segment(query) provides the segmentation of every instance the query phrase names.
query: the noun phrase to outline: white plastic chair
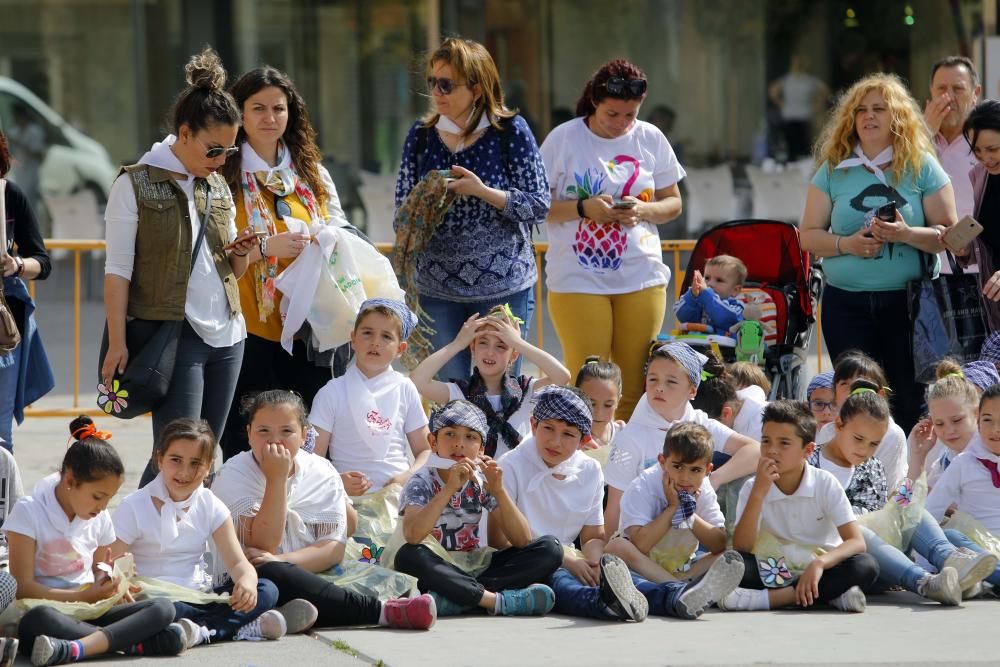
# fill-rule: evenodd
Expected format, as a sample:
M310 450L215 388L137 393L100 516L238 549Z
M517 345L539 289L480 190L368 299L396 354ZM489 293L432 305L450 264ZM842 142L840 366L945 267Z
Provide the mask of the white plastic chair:
M687 232L690 237L697 237L706 226L731 220L738 217L736 197L732 173L728 163L708 168L688 168L684 183L687 191L684 206L687 217Z
M752 217L756 219L778 220L796 223L800 220L804 208L808 184L801 169L793 168L774 173L767 173L755 165L747 165L746 170L752 189Z

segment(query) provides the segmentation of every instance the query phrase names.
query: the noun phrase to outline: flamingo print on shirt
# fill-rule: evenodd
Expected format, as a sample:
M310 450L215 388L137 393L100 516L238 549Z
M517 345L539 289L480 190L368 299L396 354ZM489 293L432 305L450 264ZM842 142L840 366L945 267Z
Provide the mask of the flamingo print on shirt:
M573 248L581 265L590 270L599 273L620 269L624 255L628 247L628 231L618 223L603 225L587 218L580 218ZM622 187L619 197L629 196L640 171L640 163L636 158L626 155L619 155L602 165L608 174L588 168L583 175L574 173L576 185L567 186L566 193L581 199L586 199L603 193L604 185L610 181L605 176L614 176L619 168L630 169L631 173ZM648 202L652 197L653 189L645 189L635 198Z

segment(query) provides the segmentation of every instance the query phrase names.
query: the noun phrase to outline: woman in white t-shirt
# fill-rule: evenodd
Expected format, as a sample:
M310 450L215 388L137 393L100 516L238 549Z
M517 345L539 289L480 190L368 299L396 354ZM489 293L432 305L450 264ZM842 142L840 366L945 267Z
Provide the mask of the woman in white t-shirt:
M245 640L278 639L288 630L283 612L290 611L295 622L292 633L305 629L298 620L304 615L315 621L316 612L310 603L300 599L279 611L273 610L279 591L270 580L259 578L240 547L228 507L202 484L212 466L216 441L205 420L178 419L165 426L156 447L155 460L159 473L149 484L124 499L112 516L117 539L112 546L112 554L133 553L137 574L197 590L229 594L229 603L192 604L174 601L175 621L183 619L193 645L229 639ZM215 587L204 559L207 542L212 539L215 557L221 560L229 573L230 583Z
M553 129L541 147L552 193L552 206L546 219L549 248L546 254L546 281L549 292L549 310L569 368L579 368L591 353L616 362L622 370L624 393L616 416L627 420L638 402L645 355L644 342L655 339L663 323L670 272L663 262L657 225L673 221L682 211L678 182L686 175L665 136L652 124L636 119L648 87L644 72L626 60L614 60L600 67L588 81L577 104L576 118Z

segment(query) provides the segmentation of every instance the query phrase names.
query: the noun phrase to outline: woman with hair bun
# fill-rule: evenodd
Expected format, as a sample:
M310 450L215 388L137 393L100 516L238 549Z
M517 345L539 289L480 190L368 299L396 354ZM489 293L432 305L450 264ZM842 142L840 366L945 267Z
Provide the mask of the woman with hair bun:
M164 400L152 410L154 443L164 425L180 417L205 419L215 433L223 433L241 363L246 330L236 281L247 270L249 253L258 243L251 229L237 237L233 203L228 186L218 173L228 156L238 150L235 144L241 113L231 95L224 90L226 74L215 51L207 49L191 58L185 69L188 86L177 96L172 115L172 133L156 144L134 165L124 167L112 188L106 210L107 258L105 272L105 301L108 347L99 372L105 387L128 366L125 326L157 328L162 321L184 320L171 382ZM142 487L156 476L151 459L139 483Z

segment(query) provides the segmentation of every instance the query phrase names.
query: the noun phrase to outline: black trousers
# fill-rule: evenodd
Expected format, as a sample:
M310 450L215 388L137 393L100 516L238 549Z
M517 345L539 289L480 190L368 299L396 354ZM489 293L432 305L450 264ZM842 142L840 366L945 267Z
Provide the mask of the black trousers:
M824 572L819 582L819 594L817 601L828 602L838 597L853 586L858 586L864 591L870 590L879 576L879 567L877 561L871 554L861 553L850 557ZM743 588L761 590L766 588L760 576L756 556L745 552L739 552L744 559L745 569L743 578L739 586Z
M294 340L293 354L289 355L280 344L249 333L245 341L243 360L225 427L220 443L225 461L249 448L246 430L246 420L240 413L240 404L244 396L262 391L276 389L294 390L300 394L308 410L316 394L333 376L331 369L319 367L307 359L306 344L300 340Z
M66 640L79 640L101 629L107 637L109 645L108 652L122 651L164 630L174 619L174 606L169 600L159 598L114 606L102 616L87 622L78 620L45 606L34 607L23 616L18 629L19 647L22 653L30 655L36 638L41 635Z
M340 587L329 581L296 565L284 562L272 561L257 568L259 577L268 579L278 587L279 595L276 607L294 599L300 598L311 602L318 610L317 627L328 627L358 625L374 625L378 623L381 612L381 603L378 598L359 594Z
M477 577L473 577L440 557L424 545L405 545L399 549L395 557L394 568L418 579L418 587L422 592L433 591L453 602L464 607L474 607L478 605L485 591L496 592L509 589L523 588L535 583L544 583L561 565L564 551L557 539L551 536L543 536L532 541L522 548L511 547L493 553L489 567Z

